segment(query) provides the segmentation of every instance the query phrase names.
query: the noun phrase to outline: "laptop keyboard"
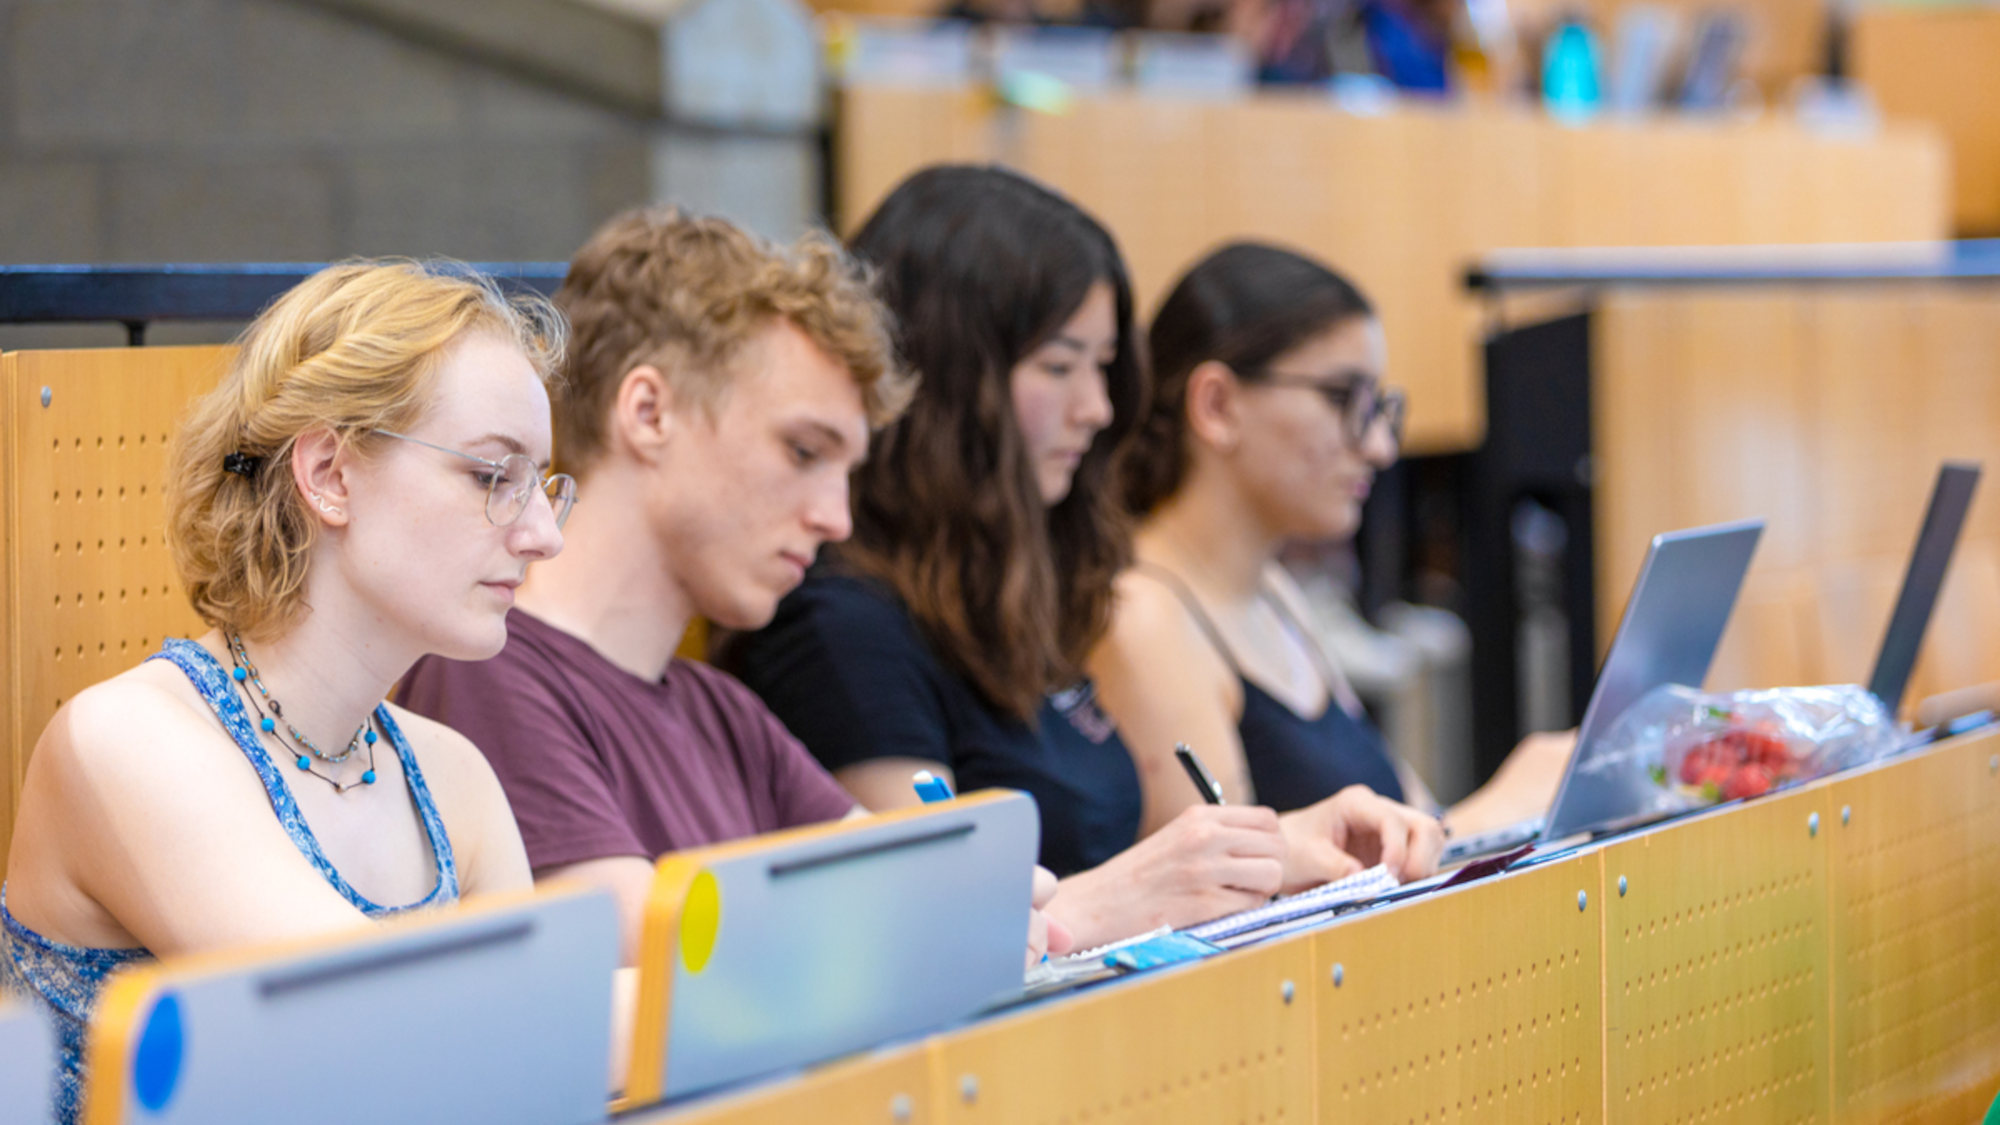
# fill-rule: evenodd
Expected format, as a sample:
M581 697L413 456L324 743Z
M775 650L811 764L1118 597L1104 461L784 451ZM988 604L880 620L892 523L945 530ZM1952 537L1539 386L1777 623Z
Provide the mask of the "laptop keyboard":
M1533 840L1540 835L1546 820L1538 817L1452 840L1447 843L1440 857L1440 865L1445 866L1508 850Z

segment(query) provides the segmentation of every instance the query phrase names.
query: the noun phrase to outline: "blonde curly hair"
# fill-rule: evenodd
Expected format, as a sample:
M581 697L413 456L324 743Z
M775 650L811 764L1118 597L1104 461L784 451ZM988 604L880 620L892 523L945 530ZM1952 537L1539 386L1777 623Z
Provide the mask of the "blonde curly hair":
M454 263L364 260L332 265L301 282L259 315L240 338L234 362L218 386L196 402L171 445L165 493L169 544L178 574L197 614L212 626L263 638L284 632L303 610L308 563L319 525L294 482L290 463L295 442L304 434L329 429L343 447L357 445L375 429L406 430L418 422L428 405L432 381L446 351L469 331L490 332L519 346L546 386L553 384L567 336L564 321L548 300L532 295L508 297L490 280Z

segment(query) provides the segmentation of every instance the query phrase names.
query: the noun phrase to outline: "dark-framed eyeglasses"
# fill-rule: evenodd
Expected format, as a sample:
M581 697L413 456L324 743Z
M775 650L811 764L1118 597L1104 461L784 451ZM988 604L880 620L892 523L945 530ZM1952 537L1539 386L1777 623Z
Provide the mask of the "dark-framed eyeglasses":
M574 478L564 472L544 477L535 462L525 454L515 453L496 460L482 457L384 429L375 429L374 433L428 448L487 466L490 472L481 476L487 486L485 516L496 527L510 526L522 516L537 491L547 498L558 530L563 526L576 501L577 485Z
M1297 387L1314 391L1335 411L1341 415L1349 438L1357 444L1363 443L1378 421L1387 425L1392 442L1401 445L1406 410L1406 397L1401 389L1384 389L1371 377L1313 376L1266 373L1256 381L1256 385Z

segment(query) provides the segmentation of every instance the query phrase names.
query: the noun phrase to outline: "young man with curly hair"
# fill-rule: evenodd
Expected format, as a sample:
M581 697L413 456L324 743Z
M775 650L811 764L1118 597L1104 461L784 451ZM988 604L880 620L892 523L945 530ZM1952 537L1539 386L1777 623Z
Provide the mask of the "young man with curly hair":
M760 628L803 577L821 545L850 535L848 475L866 454L871 429L897 416L911 395L914 380L895 361L888 318L859 269L832 240L812 235L789 247L775 247L720 219L650 208L620 215L598 231L576 256L555 301L573 325L573 344L554 399L556 454L587 496L566 526L566 551L530 571L507 618L508 642L499 657L478 663L426 659L403 681L402 702L467 734L487 755L507 790L537 879L564 877L609 886L619 901L628 961L635 951L654 859L663 853L849 815L856 805L746 687L707 665L675 656L684 633L697 618L730 630Z

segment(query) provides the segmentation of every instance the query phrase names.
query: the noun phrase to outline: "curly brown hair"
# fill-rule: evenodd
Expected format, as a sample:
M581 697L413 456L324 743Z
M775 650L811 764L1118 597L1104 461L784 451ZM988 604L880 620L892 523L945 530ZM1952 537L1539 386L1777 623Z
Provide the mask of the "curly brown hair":
M867 275L835 241L812 233L788 247L778 247L720 218L691 215L670 206L625 211L599 228L574 257L554 301L570 320L573 341L554 405L556 456L571 473L585 472L605 451L609 412L626 374L640 365L658 366L676 392L713 410L731 386L733 361L773 320L788 320L851 374L860 389L871 427L881 427L901 413L914 391L914 379L896 360L888 314L872 293Z
M1086 654L1109 626L1113 581L1130 557L1129 526L1111 489L1112 463L1143 407L1144 390L1130 284L1116 245L1101 225L1066 198L1000 168L941 166L920 171L897 187L854 237L854 253L879 269L883 296L897 316L900 348L926 382L906 416L877 436L869 460L854 476L854 537L833 549L840 564L889 584L946 660L997 708L1031 723L1048 693L1079 680ZM1113 289L1119 339L1105 378L1115 417L1081 460L1066 498L1050 508L1041 496L1012 405L1010 372L1071 318L1097 283Z

